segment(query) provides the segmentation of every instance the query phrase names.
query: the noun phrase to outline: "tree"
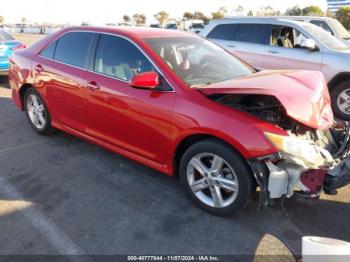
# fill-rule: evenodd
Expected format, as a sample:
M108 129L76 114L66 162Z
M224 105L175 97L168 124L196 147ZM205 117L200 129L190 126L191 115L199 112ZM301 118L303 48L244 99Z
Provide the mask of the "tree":
M126 23L130 23L131 22L131 18L127 15L124 15L123 17L123 21Z
M261 6L257 12L257 15L260 16L276 16L280 15L280 11L278 10L273 9L273 7L272 7L268 5L269 6L262 7Z
M226 7L220 7L217 12L212 12L212 18L215 19L221 19L225 17L227 13L228 12Z
M194 18L194 14L190 12L186 12L183 14L183 18L187 18L185 19L190 20Z
M137 13L133 15L133 18L137 26L141 26L145 25L146 21L146 16L143 14L142 14Z
M309 5L311 6L306 7L302 9L302 14L305 16L323 16L323 12L321 8L317 6Z
M22 17L21 20L22 24L25 24L27 21L28 20L24 17Z
M342 23L345 28L349 30L350 28L350 8L349 6L345 6L345 7L338 8L340 9L336 12L336 18Z
M154 15L155 19L158 21L162 28L163 27L164 27L167 22L169 18L169 14L165 11L163 11L165 10L161 11Z
M254 16L253 11L251 9L247 14L247 16Z
M288 8L285 13L286 16L302 16L303 12L303 10L298 6L293 6L295 7Z
M6 19L2 16L0 16L0 24L3 24L5 20Z
M235 15L242 16L243 14L244 9L242 5L238 5L237 7L233 9L233 12Z
M197 19L202 20L205 24L209 23L209 18L202 13L203 12L196 11L193 15L193 19Z

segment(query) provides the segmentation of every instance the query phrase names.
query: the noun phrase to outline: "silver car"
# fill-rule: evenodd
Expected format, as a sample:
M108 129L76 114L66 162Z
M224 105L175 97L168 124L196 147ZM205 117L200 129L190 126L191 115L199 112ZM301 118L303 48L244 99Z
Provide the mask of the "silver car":
M303 16L293 16L289 17L284 17L282 18L288 19L306 22L313 24L320 27L332 35L341 40L342 40L345 44L350 45L350 34L338 20L333 18L327 17L323 17Z
M321 71L324 75L327 81L331 96L333 110L336 116L341 119L350 120L350 48L341 41L319 27L309 23L279 18L237 18L217 20L210 23L199 35L210 39L227 49L259 70L274 69L295 69L314 70ZM283 88L283 82L280 87Z

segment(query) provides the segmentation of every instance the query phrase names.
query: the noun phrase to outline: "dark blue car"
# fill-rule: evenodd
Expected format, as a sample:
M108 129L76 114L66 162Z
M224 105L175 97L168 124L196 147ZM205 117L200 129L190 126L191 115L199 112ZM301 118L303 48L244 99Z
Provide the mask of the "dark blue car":
M9 67L9 59L12 53L15 49L24 48L25 46L20 42L14 39L12 36L5 32L0 30L0 75L7 75Z

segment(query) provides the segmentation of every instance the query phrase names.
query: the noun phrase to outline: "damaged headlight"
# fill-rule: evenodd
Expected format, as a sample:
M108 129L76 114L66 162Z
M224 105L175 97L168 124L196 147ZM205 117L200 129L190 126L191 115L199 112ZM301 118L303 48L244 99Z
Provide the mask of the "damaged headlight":
M329 152L310 141L291 136L287 136L279 135L267 132L265 132L265 135L277 149L289 155L297 158L303 161L308 163L308 167L311 163L312 166L320 166L333 161L333 159Z

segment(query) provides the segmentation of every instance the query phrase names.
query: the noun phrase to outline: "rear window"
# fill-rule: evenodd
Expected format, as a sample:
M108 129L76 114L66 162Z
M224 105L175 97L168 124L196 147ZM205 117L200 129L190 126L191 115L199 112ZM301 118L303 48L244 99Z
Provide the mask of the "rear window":
M207 38L211 39L226 40L233 40L234 38L235 31L237 26L236 24L220 24L222 25L218 25L208 34Z
M0 41L6 41L15 40L12 36L7 33L3 31L0 31Z
M234 41L244 42L249 43L268 44L269 42L269 33L271 29L271 25L261 24L239 24L236 30L236 35L235 33Z
M47 58L52 59L53 59L56 46L57 42L58 41L55 41L52 43L42 51L40 55Z
M83 68L87 67L87 55L91 44L93 39L96 34L88 32L72 32L64 35L58 40L54 54L54 59L61 62Z

